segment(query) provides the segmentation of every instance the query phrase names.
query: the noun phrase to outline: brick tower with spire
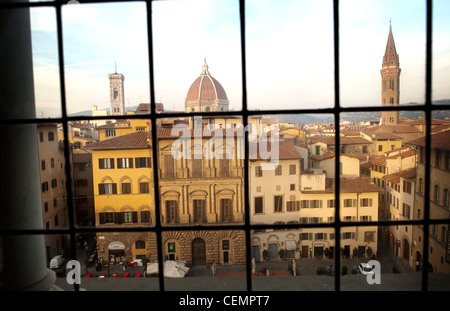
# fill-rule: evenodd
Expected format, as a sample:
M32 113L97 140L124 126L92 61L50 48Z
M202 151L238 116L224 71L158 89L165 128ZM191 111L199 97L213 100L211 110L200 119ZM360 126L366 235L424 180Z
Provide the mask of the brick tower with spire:
M401 70L399 64L399 56L396 51L395 44L392 32L392 27L390 23L389 33L382 65L381 74L382 85L381 94L382 105L384 106L399 105L400 89L400 74ZM381 124L398 124L399 116L398 111L382 111Z

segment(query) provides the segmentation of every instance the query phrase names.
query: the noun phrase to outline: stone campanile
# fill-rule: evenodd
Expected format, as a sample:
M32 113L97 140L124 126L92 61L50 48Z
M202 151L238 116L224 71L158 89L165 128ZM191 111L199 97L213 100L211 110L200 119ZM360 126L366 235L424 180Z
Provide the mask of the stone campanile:
M383 106L398 105L399 103L400 89L399 91L400 83L400 74L401 70L399 64L399 56L396 51L391 25L390 25L388 38L385 52L383 59L381 74L382 85L381 96L382 104ZM383 111L382 113L381 124L398 124L399 115L398 111Z
M113 74L107 74L110 82L110 94L111 108L110 115L125 115L124 87L124 75L117 72L117 68Z

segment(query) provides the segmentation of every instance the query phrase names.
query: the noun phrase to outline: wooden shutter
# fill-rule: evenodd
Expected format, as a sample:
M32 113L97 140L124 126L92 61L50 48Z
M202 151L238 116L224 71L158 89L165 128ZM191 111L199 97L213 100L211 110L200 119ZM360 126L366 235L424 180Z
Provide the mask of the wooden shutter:
M98 159L99 163L99 169L104 169L104 159Z
M100 183L99 185L98 183L99 190L99 194L101 195L105 194L105 189L104 184Z
M114 183L112 185L112 194L117 194L117 185L118 184Z
M115 212L114 215L114 223L117 224L122 224L123 222L123 213L121 212Z
M106 222L105 219L105 213L99 213L99 222L100 224L104 224Z

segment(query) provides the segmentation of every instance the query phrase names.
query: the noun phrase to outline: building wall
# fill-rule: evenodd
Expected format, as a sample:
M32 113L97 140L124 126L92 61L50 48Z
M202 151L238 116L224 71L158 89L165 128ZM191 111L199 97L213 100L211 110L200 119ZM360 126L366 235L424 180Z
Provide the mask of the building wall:
M68 208L66 198L67 198L64 150L58 141L57 124L43 124L38 125L37 136L39 155L42 206L43 216L43 228L48 229L59 229L68 227ZM67 238L61 235L45 235L46 254L48 262L56 255L61 254L65 248L69 246Z
M251 213L250 217L251 223L274 223L278 221L298 221L298 216L295 216L296 213L288 211L287 201L300 201L300 159L284 160L280 159L278 165L281 169L281 173L275 169L261 171L262 176L256 176L257 167L261 167L266 161L250 161L249 165L250 197L250 207ZM262 198L263 203L262 212L255 212L255 198ZM281 196L281 211L275 211L275 196ZM290 165L295 165L295 174L291 174L290 169Z
M125 210L134 211L139 211L143 208L150 208L153 225L155 220L154 208L154 204L152 192L153 186L152 182L153 178L152 168L136 168L134 164L132 168L118 168L117 161L118 158L133 158L133 163L135 158L140 157L151 158L151 149L129 149L125 150L93 150L92 154L93 178L95 202L96 224L99 225L99 213L108 211L115 212L120 212ZM117 183L117 194L99 194L99 183ZM99 169L99 159L107 159L111 158L114 159L114 168L110 169ZM131 183L131 193L122 195L121 182L127 182ZM139 182L149 182L149 193L140 193Z
M414 216L422 220L424 211L424 191L430 191L430 219L448 218L449 212L449 207L445 200L444 193L446 189L450 191L450 172L446 165L445 161L441 161L441 165L437 166L435 161L436 157L436 149L432 148L431 153L430 188L429 190L423 188L423 183L425 179L425 171L424 160L418 157L417 168L416 188L414 210ZM429 246L429 264L431 265L432 271L450 273L450 259L448 255L448 247L450 242L448 236L449 224L437 224L435 225L430 225ZM414 256L414 260L419 262L422 267L423 251L423 231L422 227L414 226L414 240L413 244ZM434 189L435 185L439 186L439 197L437 202L435 196Z

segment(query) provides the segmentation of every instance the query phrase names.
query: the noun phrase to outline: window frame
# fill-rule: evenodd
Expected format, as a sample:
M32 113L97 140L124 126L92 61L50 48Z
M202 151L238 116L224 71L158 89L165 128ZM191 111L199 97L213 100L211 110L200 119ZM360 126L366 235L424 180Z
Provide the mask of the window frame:
M340 114L344 112L377 111L424 110L426 124L425 133L426 147L423 154L419 152L419 162L424 163L425 167L424 189L430 189L431 127L432 110L449 110L445 105L432 104L431 88L432 66L432 1L426 1L426 41L425 104L417 106L341 107L339 90L340 80L340 55L339 40L340 36L339 23L340 16L339 1L333 0L333 7L334 75L335 107L327 109L297 109L289 111L282 110L267 110L263 114L283 114L314 113L333 114L335 118L335 124L339 124ZM71 164L69 155L68 122L74 120L90 120L101 119L101 117L76 117L67 115L64 70L64 59L62 33L62 4L58 1L15 3L0 3L0 9L11 9L49 6L54 8L56 12L57 40L60 76L60 82L62 117L39 120L38 118L20 119L9 121L13 124L36 123L45 123L54 122L63 124L63 141L66 165L64 170L69 177ZM150 113L137 116L115 116L115 118L150 118L152 128L156 128L156 121L167 116L163 114L156 114L155 93L153 67L152 18L151 1L147 0L147 15L150 87ZM240 1L239 7L240 17L241 43L243 100L242 111L231 111L228 115L242 115L244 122L247 126L247 117L254 115L260 115L262 111L252 111L247 108L246 88L245 9L244 1ZM68 177L66 184L68 191L69 229L59 229L58 233L65 233L70 235L72 252L76 254L75 236L81 232L102 231L97 228L84 229L75 226L74 217L73 194L71 188L71 181ZM449 221L444 219L439 222L430 218L430 191L425 191L424 196L423 219L401 223L419 225L423 226L423 238L424 250L429 248L429 227L434 224ZM249 220L250 214L249 193L245 190L245 220L244 225L233 228L245 230L247 247L247 289L252 290L250 232L254 227ZM336 171L335 186L336 203L335 216L335 223L321 225L335 229L336 237L335 249L339 251L341 243L340 234L346 225L339 221L340 207L340 195L339 176ZM156 226L145 230L155 232L159 240L163 231L177 229L176 227L162 228L159 215L161 215L159 202L163 199L156 195L155 200ZM158 251L160 290L165 291L162 265L163 247L159 241L157 247ZM422 290L426 291L428 287L428 269L422 269ZM245 189L249 189L248 176L248 153L244 162L244 171ZM372 225L381 226L387 226L400 222L396 221L377 221ZM340 274L335 274L334 279L335 290L340 291ZM158 189L158 171L154 170L154 184L153 189ZM336 127L335 140L338 151L340 128ZM31 234L48 234L49 230L32 230ZM429 252L423 252L423 262L425 266L428 262ZM116 231L140 231L136 228L117 228ZM151 140L154 146L157 141L155 131L152 131ZM204 115L201 111L194 114L180 113L180 116ZM335 168L339 165L340 156L338 152L335 158ZM340 256L335 256L335 266L340 266ZM272 228L284 225L276 225L272 224L261 227ZM156 148L153 148L153 160L157 157ZM207 115L222 115L228 113L218 112ZM15 234L22 234L28 230L24 229ZM295 228L302 228L302 224L296 224ZM0 230L4 233L14 234L6 230ZM200 230L194 226L189 230ZM74 284L75 290L79 290L79 286ZM248 135L245 140L247 146ZM358 222L351 225L358 226Z

